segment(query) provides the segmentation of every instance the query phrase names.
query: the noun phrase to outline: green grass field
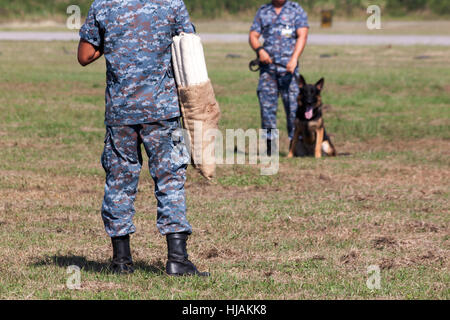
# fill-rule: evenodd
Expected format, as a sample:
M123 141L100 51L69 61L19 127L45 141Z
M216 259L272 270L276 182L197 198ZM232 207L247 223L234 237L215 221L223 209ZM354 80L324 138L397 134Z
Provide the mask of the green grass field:
M146 168L142 171L135 221L138 231L131 239L137 270L135 274L121 277L105 272L111 256L111 244L104 231L100 215L103 193L104 173L100 163L104 134L103 126L105 69L103 60L85 68L78 66L76 59L76 43L0 42L0 299L418 299L450 299L449 276L450 96L450 49L441 47L308 47L302 60L304 77L311 82L325 76L324 103L328 105L324 121L341 156L321 159L286 159L287 141L283 108L279 109L279 126L282 131L280 169L276 176L259 176L259 165L219 165L217 180L208 183L190 167L187 186L188 215L195 232L188 244L191 258L201 270L210 270L211 279L166 277L163 272L166 255L165 239L158 234L156 227L156 202L153 196L153 183ZM205 48L209 71L222 112L220 128L258 128L260 124L259 109L256 97L257 74L247 71L247 63L254 55L245 44L207 44ZM80 291L66 289L68 265L82 266ZM381 290L367 289L367 267L377 264L381 270ZM226 58L228 53L238 54L240 58ZM319 58L328 53L331 58Z

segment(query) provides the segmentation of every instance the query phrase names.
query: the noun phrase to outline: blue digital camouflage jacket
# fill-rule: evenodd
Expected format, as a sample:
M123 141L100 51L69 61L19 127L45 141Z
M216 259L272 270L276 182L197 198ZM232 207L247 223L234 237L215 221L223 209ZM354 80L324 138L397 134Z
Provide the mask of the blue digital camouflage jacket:
M110 126L148 123L180 116L176 88L173 76L171 61L171 49L172 37L182 32L193 33L194 29L190 21L189 16L183 0L95 0L90 8L85 22L80 31L80 38L103 50L107 69L106 76L105 109L105 124Z

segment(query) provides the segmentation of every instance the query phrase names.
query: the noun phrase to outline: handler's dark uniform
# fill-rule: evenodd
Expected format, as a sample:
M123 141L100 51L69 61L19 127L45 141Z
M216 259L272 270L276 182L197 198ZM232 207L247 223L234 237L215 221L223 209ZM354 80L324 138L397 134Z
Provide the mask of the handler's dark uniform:
M275 8L271 3L261 6L257 13L250 30L258 32L264 39L264 48L269 54L274 62L285 66L288 64L294 51L297 38L296 31L300 28L309 27L308 22L307 14L298 3L287 1L284 5L279 15L276 14ZM297 98L299 90L293 75L286 72L286 68L272 64L262 66L260 72L260 78L257 92L260 104L263 129L277 129L276 116L278 105L278 95L280 94L283 102L287 118L287 126L289 138L292 139L294 131L294 123L297 106ZM276 137L269 130L268 139L275 139ZM298 75L298 67L294 73Z
M86 20L80 31L80 37L95 46L103 48L107 69L107 85L105 95L106 108L105 117L106 130L105 145L101 160L106 173L105 193L102 209L102 216L106 231L112 238L134 233L136 229L132 221L135 212L134 203L137 192L139 175L142 165L141 143L149 158L150 172L155 182L155 195L158 201L157 216L157 225L162 235L184 232L189 234L193 231L186 218L186 210L184 184L189 156L179 129L178 118L180 116L177 93L171 65L171 49L172 37L182 32L193 33L193 28L183 0L154 0L150 1L130 0L95 0L91 7Z

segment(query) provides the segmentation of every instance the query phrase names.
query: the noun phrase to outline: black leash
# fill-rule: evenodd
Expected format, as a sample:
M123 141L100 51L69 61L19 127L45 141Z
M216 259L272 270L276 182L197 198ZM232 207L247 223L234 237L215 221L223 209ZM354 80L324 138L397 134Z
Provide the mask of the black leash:
M251 61L250 60L249 67L250 71L255 72L259 71L263 65L267 65L269 64L264 64L258 59L260 58L257 58ZM273 62L270 64L277 66L282 67L286 69L287 67L288 66L279 63ZM300 79L298 74L294 73L293 74L293 75L297 83L299 83Z
M250 71L255 72L259 71L261 67L261 66L265 65L260 62L259 58L256 58L249 63L249 67ZM281 66L279 67L287 68L287 66L285 65L274 62L272 64L276 66Z

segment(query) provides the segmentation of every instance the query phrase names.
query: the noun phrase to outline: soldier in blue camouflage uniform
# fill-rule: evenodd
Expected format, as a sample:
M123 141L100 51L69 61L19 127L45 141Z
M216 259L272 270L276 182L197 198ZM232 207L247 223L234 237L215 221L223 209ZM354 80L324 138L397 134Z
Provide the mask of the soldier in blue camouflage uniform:
M101 160L106 175L105 194L101 212L107 234L111 237L113 246L112 270L119 273L129 273L134 272L128 236L136 231L132 221L135 212L134 205L142 163L141 145L143 144L149 159L149 169L155 184L155 195L157 199L157 226L161 234L166 236L168 247L168 259L166 270L169 275L209 275L205 273L200 273L188 259L186 248L187 237L192 233L192 228L186 218L186 206L184 186L186 178L186 169L190 158L182 137L178 121L180 116L177 94L171 62L171 49L172 37L182 32L192 33L194 30L183 0L95 0L90 9L85 23L80 30L80 41L77 60L84 66L104 55L107 67L105 101L106 106L105 119L106 131L104 151Z
M309 28L307 14L298 3L284 0L273 0L272 3L261 6L256 15L250 30L249 40L251 46L257 53L262 65L260 72L260 78L257 93L261 108L262 128L268 130L267 139L267 151L270 156L273 141L277 138L273 130L277 128L276 116L278 105L278 96L281 95L287 118L287 127L289 138L292 139L294 131L294 123L297 107L298 86L295 80L298 75L298 60L305 47ZM260 44L259 39L262 34L264 41L264 46Z

